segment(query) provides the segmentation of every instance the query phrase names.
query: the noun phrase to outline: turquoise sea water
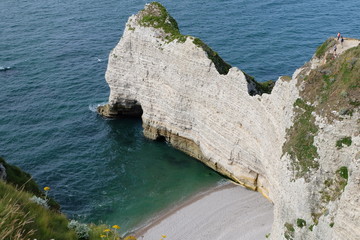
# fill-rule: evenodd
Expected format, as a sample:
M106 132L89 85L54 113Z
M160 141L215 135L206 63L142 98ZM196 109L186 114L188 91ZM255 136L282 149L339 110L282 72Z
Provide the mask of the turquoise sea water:
M104 79L108 54L120 39L127 17L143 8L146 1L138 0L110 0L106 1L84 0L56 0L50 1L0 0L0 155L12 163L31 173L41 186L49 185L52 189L50 194L60 202L63 210L70 218L121 225L125 229L130 229L148 216L192 194L221 181L221 177L195 160L163 143L146 140L142 135L141 120L104 120L93 111L96 106L107 101L109 90ZM281 75L289 75L311 57L318 45L339 31L346 37L360 38L360 2L347 0L299 1L259 1L232 0L228 1L174 1L166 0L161 2L176 19L183 34L199 37L221 55L224 60L252 75L260 81L276 79Z

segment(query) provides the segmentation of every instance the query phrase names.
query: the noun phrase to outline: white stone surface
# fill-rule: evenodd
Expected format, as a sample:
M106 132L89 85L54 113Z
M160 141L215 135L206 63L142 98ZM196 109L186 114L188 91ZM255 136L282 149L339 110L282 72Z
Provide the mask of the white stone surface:
M142 119L144 124L157 129L163 129L174 134L191 140L199 146L204 156L228 171L236 178L243 179L248 177L254 180L258 186L265 189L264 195L268 195L274 204L274 222L270 239L284 239L284 225L287 221L295 226L295 239L360 239L360 187L359 152L360 141L358 115L340 122L328 123L317 117L317 123L320 127L315 143L318 148L320 168L314 173L310 183L300 179L293 181L293 173L289 167L291 163L287 154L283 156L282 149L287 129L292 125L294 101L299 97L298 76L302 69L296 70L291 81L278 80L271 94L252 96L248 94L247 83L242 71L233 66L227 75L219 74L214 65L202 49L194 44L191 36L183 44L176 41L168 43L162 40L163 33L161 29L140 26L137 22L137 15L129 17L123 36L120 41L110 54L106 78L110 88L109 104L115 104L125 99L136 100L141 104L143 111ZM350 172L349 183L340 199L330 203L328 213L322 215L317 226L311 232L308 228L312 222L311 213L318 209L319 192L324 186L324 181L333 175L340 166L347 166ZM343 136L352 136L353 144L340 150L336 149L335 142ZM308 225L301 229L296 226L296 218L305 219ZM319 61L312 60L310 69L318 66ZM329 226L329 222L335 222L334 228Z

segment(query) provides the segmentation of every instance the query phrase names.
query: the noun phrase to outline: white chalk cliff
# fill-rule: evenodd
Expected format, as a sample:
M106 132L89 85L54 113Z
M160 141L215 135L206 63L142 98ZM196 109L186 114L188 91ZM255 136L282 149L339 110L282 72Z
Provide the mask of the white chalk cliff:
M360 162L359 109L357 104L359 100L359 87L353 87L358 94L349 93L354 107L349 110L351 114L341 114L336 109L329 112L335 116L330 119L315 109L323 103L318 99L313 102L306 100L296 105L296 102L307 98L303 92L306 87L307 81L317 69L330 61L331 50L325 49L325 56L315 56L309 63L295 71L292 77L280 77L273 88L271 94L264 93L258 84L236 67L231 68L204 44L196 38L189 36L183 36L178 32L175 20L170 17L162 6L156 3L152 3L145 6L144 10L129 18L120 41L110 54L106 77L110 90L109 104L98 109L99 113L109 117L118 117L124 115L142 116L145 137L152 139L164 139L177 148L200 160L212 168L248 188L259 191L274 204L274 222L269 239L360 239ZM306 111L301 106L312 106L307 117L308 121L314 120L315 131L309 133L309 144L315 148L312 159L303 161L291 139L297 130L295 124L297 118ZM357 39L343 47L343 51L359 45ZM358 66L360 61L357 57L354 64Z

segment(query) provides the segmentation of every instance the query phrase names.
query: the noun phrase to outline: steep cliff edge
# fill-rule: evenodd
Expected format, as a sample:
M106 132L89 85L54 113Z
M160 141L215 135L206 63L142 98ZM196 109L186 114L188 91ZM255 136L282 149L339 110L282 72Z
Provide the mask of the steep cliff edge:
M106 117L133 116L142 116L145 137L152 139L162 139L250 189L257 190L274 203L274 222L270 239L359 239L360 231L356 226L360 222L359 135L359 86L360 52L359 41L346 39L343 47L333 40L326 41L320 48L309 63L295 71L292 77L280 77L271 91L264 86L257 83L247 74L223 61L217 54L197 38L182 35L175 21L159 3L150 3L137 14L130 17L121 40L110 54L106 78L110 88L109 103L97 110ZM332 51L334 44L338 44L339 54L335 59Z

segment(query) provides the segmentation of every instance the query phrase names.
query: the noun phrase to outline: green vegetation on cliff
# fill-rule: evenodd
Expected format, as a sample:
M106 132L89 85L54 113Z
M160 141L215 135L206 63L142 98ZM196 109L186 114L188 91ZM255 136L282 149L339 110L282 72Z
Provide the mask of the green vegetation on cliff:
M146 6L144 10L140 11L138 23L142 26L147 27L152 27L158 29L162 29L165 34L165 39L168 43L176 40L179 42L185 42L188 36L181 34L177 23L175 19L169 14L164 6L157 2L152 2ZM207 53L208 57L214 64L216 68L220 74L227 74L231 66L224 61L219 55L203 42L198 38L194 38L193 43L200 47Z
M220 74L227 74L229 70L231 67L231 65L230 65L223 60L218 54L218 53L214 51L207 45L201 40L198 38L194 38L193 43L199 47L200 47L206 52L208 57L214 64L217 70Z
M169 14L164 6L157 2L153 2L148 4L145 9L140 12L140 16L139 23L141 26L150 27L161 29L166 33L165 39L169 42L176 40L180 42L184 42L186 40L187 36L181 34L177 23L175 19Z
M57 212L45 208L30 200L33 195L25 191L19 190L13 186L2 181L0 181L0 195L2 196L0 199L0 239L45 239L69 240L73 239L77 239L75 232L67 228L68 222L67 218L63 215Z
M331 123L334 119L341 120L345 117L351 117L355 111L357 111L360 105L360 46L349 49L337 57L327 51L335 44L333 39L328 39L324 44L319 47L316 53L316 57L322 57L326 63L314 69L310 69L308 65L304 65L304 72L308 72L305 77L299 78L300 97L294 104L295 117L293 126L287 130L287 139L283 146L283 152L289 154L292 161L292 166L295 178L299 178L303 177L308 181L312 170L318 169L319 165L316 159L318 156L316 147L314 144L314 138L317 134L318 128L315 123L315 119L314 112ZM351 143L351 138L347 137L337 141L336 145L339 149L345 145L349 146Z
M304 87L301 93L301 97L306 101L316 106L315 112L331 121L334 119L342 120L332 112L335 111L344 116L351 116L355 110L359 108L360 104L360 46L349 49L339 56L335 58L327 59L327 62L323 65L315 69L311 70L307 78L304 79Z
M290 240L294 239L295 232L294 225L290 223L286 222L284 225L285 229L284 234L285 239Z
M0 158L0 162L5 168L7 176L5 181L0 180L0 240L16 240L39 239L74 240L89 240L102 239L114 239L120 239L118 231L119 226L115 225L111 228L105 225L83 224L73 221L69 222L66 216L60 213L58 204L41 191L36 183L29 174L23 171L17 167L7 163L4 159ZM125 240L136 239L132 235L125 238ZM51 189L45 186L45 191Z
M325 55L326 51L327 51L331 48L336 44L336 40L334 38L330 38L326 40L323 44L318 47L315 53L315 56L319 58L323 57Z
M344 145L349 146L352 144L352 140L351 137L345 137L340 139L336 142L336 146L339 150L340 149L344 147Z
M31 175L23 171L19 168L10 164L7 163L4 159L0 157L0 164L4 164L2 165L6 168L7 178L6 182L11 184L15 187L19 189L21 189L30 193L38 197L39 197L43 198L45 195L43 191L42 192L36 182L32 179ZM60 211L60 206L54 199L50 198L48 198L48 203L49 207L53 210Z
M299 98L295 101L294 105L295 109L295 117L293 126L287 131L287 140L283 146L283 151L289 154L292 161L292 166L295 178L305 177L306 180L309 176L309 174L311 169L318 169L319 163L314 159L318 157L317 148L313 145L314 141L314 136L317 134L318 130L317 126L315 124L315 118L312 114L315 108L313 106L309 105Z
M263 82L257 82L253 77L248 74L244 72L244 74L248 83L249 84L254 86L254 89L248 91L251 96L257 95L261 95L265 93L268 94L270 94L272 90L275 85L275 81L271 80Z
M341 166L338 170L337 169L333 175L325 180L323 186L319 192L321 197L319 202L316 202L317 206L313 208L312 213L312 219L314 223L314 225L317 225L320 217L327 213L329 211L327 205L331 202L338 200L341 196L348 182L348 169L346 166Z

